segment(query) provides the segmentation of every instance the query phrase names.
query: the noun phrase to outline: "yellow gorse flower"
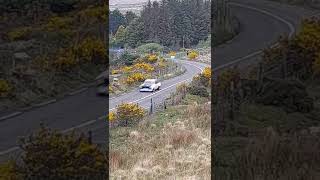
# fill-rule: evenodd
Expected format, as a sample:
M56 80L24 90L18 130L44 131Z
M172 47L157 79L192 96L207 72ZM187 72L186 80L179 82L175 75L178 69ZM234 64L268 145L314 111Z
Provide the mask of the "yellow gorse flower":
M212 76L211 69L210 67L205 67L204 71L202 72L203 76L207 78L207 79L211 79L211 74Z
M122 69L123 72L128 73L132 71L133 67L129 66L124 66Z
M188 58L191 60L196 59L198 56L199 55L198 52L197 52L194 50L192 50L192 51L188 53Z
M12 31L8 32L8 34L7 35L10 41L13 41L25 38L30 32L31 34L32 29L29 27L21 27L19 28L13 29Z
M11 87L8 82L9 81L3 80L5 79L0 79L0 97L4 97L5 96L10 92L11 88Z
M121 73L120 72L120 70L112 70L111 73L112 75L117 74Z
M142 118L145 114L145 113L144 109L137 104L129 103L124 103L117 106L116 109L117 118L119 118L119 120L133 120Z
M128 76L126 80L126 83L130 85L131 84L138 82L141 82L150 77L151 76L147 74L143 74L139 72L138 73L134 73Z
M116 113L114 112L109 112L108 117L109 122L112 122L116 120Z
M170 51L169 54L169 56L176 56L176 52L172 51Z
M158 59L158 57L156 55L152 54L150 55L148 55L147 58L148 62L153 63L155 63Z
M145 63L138 63L134 65L134 68L138 70L142 69L143 70L147 72L151 72L154 71L154 67L152 65Z

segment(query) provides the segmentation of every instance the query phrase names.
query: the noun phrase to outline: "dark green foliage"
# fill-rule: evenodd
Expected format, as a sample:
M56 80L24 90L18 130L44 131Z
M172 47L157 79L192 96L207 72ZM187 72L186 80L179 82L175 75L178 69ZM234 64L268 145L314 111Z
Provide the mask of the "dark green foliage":
M144 43L143 32L144 34L144 25L140 18L139 19L137 18L136 20L135 18L127 28L127 30L126 43L130 46L135 48L143 43Z
M66 135L61 134L41 125L41 129L33 135L21 140L20 146L23 152L21 156L21 161L14 162L15 167L10 169L12 173L18 175L23 179L76 179L85 177L89 177L92 179L104 179L107 173L107 163L104 152L99 149L96 145L92 144L86 137L75 135L74 133ZM9 177L2 177L5 179L12 179Z
M29 9L31 5L37 4L43 6L47 5L49 6L51 11L57 13L61 13L68 12L74 9L74 5L77 3L79 3L79 0L66 0L62 1L52 0L37 0L39 1L31 0L0 0L0 15L2 11L3 12L11 12L17 10L28 10L28 7Z
M115 34L119 27L119 26L124 25L125 25L126 21L125 17L124 16L120 11L116 9L116 10L110 12L109 17L109 33Z
M133 65L134 60L135 60L140 57L137 55L132 54L127 52L125 52L125 53L121 55L119 59L119 63L122 63L128 66L131 65Z
M184 0L180 1L176 0L166 1L164 0L160 2L155 1L152 3L150 2L145 6L137 20L129 24L128 31L129 40L128 44L133 47L142 42L152 42L159 43L165 46L176 48L187 47L198 44L202 40L206 40L206 39L210 33L210 16L211 18L210 9L210 1L206 1L198 0L194 1L188 0ZM139 41L133 41L134 38Z
M125 15L126 25L126 26L130 24L136 17L137 19L137 15L131 11L127 11Z
M156 43L149 43L147 44L142 45L138 47L137 48L137 52L142 53L140 54L149 53L154 53L163 52L164 48L164 47Z
M195 85L188 87L188 92L193 95L197 95L203 97L209 97L209 94L206 88L207 87L201 86L193 86Z
M55 13L63 13L68 12L74 9L74 7L75 1L71 2L73 1L63 1L65 2L57 1L52 1L50 4L50 10Z
M300 82L293 80L271 80L268 82L264 83L263 91L260 93L257 99L257 102L266 105L272 105L281 107L285 108L286 111L293 112L310 112L313 108L313 101L311 97L309 97L307 92L306 91L306 87Z

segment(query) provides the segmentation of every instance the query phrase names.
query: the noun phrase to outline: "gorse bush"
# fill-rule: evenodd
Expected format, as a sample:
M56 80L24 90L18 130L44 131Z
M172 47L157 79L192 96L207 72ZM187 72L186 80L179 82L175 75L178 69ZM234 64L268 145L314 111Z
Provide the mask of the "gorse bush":
M136 70L140 71L138 70L143 70L143 71L147 72L151 73L150 72L154 71L154 67L152 65L145 63L137 63L133 66Z
M205 67L204 71L203 71L202 75L209 80L211 80L212 72L211 73L211 68L209 67Z
M128 76L126 80L126 83L130 85L135 83L137 82L141 82L150 77L150 75L145 75L139 72L138 73L134 73Z
M158 65L160 68L164 68L164 67L168 66L167 60L163 58L160 58L159 62L158 60Z
M210 67L206 67L203 71L203 72L193 77L191 84L191 86L199 86L210 87L211 85L211 80L212 74L211 69Z
M98 176L106 175L107 171L107 163L105 155L102 151L100 151L96 145L90 143L86 137L78 136L73 133L65 135L52 130L42 125L41 126L40 130L29 136L20 140L20 147L23 152L20 160L15 162L9 162L0 166L0 178L5 180L10 179L16 180L29 179L77 179L81 177L86 177L90 176L94 179Z
M170 51L169 54L169 56L176 56L176 52L172 51Z
M53 63L49 62L48 57L45 58L47 59L41 59L41 57L38 57L37 62L40 68L41 67L47 67L51 65L56 69L62 71L68 71L83 63L92 62L95 60L99 60L99 63L103 63L106 58L106 47L103 41L93 38L89 37L85 39L77 46L73 46L66 48L60 48L56 54L54 58Z
M0 97L7 97L10 92L12 89L12 88L9 83L9 82L3 79L0 79Z
M151 55L147 55L146 58L147 62L153 63L157 62L158 58L157 55L153 54L149 54Z
M224 91L228 91L231 86L231 82L234 81L234 82L238 82L240 78L240 74L238 70L239 69L230 69L223 71L218 77L218 81L217 88L218 88Z
M131 123L141 120L145 115L145 110L137 104L129 103L125 103L118 105L116 108L116 119L119 121L120 125L128 125L129 121Z
M320 23L319 19L307 19L302 22L302 26L301 30L294 39L295 43L300 47L304 49L308 49L314 52L318 52L318 51L320 48Z
M74 53L72 49L68 48L66 49L60 49L57 54L56 59L53 63L54 67L58 70L65 71L70 70L75 67L78 63L76 60L75 54Z
M108 117L109 122L114 122L116 119L116 113L114 112L109 112Z
M114 92L114 90L111 84L110 86L109 84L108 89L109 94L110 93Z
M112 75L118 74L122 71L114 69L113 69L111 72Z
M188 53L188 57L191 61L192 60L196 59L199 55L197 51L193 50L189 52Z
M66 17L61 17L55 16L57 17L53 17L49 19L48 23L43 26L43 30L48 31L53 31L66 29L70 29L70 26L72 22L72 18Z
M103 41L96 38L92 38L90 37L83 40L76 49L76 50L82 59L86 61L91 62L95 57L103 59L103 60L106 59L107 52L105 43Z
M18 168L16 162L13 161L9 161L5 163L0 165L0 180L22 180L22 178L21 173L20 173Z
M201 74L200 75L200 79L199 79L204 86L207 87L211 86L211 83L212 71L210 67L205 67L205 68Z
M320 68L318 64L319 59L318 61L320 50L320 20L318 19L307 19L302 22L302 26L301 30L293 40L293 43L297 46L298 46L300 50L295 50L300 53L299 58L300 56L304 64L308 64L313 68L308 70L314 73L314 75L319 75Z
M14 29L10 31L9 31L7 35L10 41L25 40L26 40L32 31L33 30L29 27L21 27L19 28Z
M264 64L268 65L277 64L280 66L281 63L291 61L287 65L288 72L285 73L304 79L311 77L311 75L317 75L319 71L318 68L319 68L317 60L320 49L320 20L316 18L311 19L306 19L302 21L302 25L300 30L291 40L287 37L281 37L278 41L279 46L269 48L264 51L263 60ZM273 68L270 66L266 68Z
M131 66L123 66L125 67L121 67L123 68L121 69L124 73L128 73L133 71L133 67Z

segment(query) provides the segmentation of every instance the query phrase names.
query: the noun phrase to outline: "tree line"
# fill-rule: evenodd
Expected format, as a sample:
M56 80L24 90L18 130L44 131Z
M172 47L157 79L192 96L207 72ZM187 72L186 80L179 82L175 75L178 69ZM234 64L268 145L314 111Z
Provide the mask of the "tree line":
M165 46L175 48L186 47L190 47L199 43L199 42L207 39L211 29L211 0L163 0L160 2L155 1L153 2L149 1L143 8L140 15L135 15L131 12L127 12L126 15L122 15L118 10L111 11L109 14L109 22L110 44L112 46L122 47L126 46L134 48L145 43L158 43Z

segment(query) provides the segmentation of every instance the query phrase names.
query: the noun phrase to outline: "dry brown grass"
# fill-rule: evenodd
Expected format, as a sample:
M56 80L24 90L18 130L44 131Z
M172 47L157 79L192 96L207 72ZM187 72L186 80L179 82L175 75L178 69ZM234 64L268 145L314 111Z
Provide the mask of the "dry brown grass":
M124 130L118 129L122 133L121 137L126 136L121 140L126 142L121 145L117 146L111 146L110 159L110 174L111 179L128 179L132 180L145 179L198 179L205 180L211 178L211 148L210 133L211 123L210 104L196 105L198 104L192 104L178 111L182 115L175 121L169 122L169 117L163 126L155 124L155 117L140 123L138 127ZM115 135L113 138L117 138Z
M292 180L307 179L311 180L315 179L319 179L319 163L320 157L319 148L320 146L319 137L308 133L308 132L305 133L287 136L280 136L270 127L263 138L253 141L254 143L250 143L237 159L237 179L243 180L250 179L273 180L273 179L284 180Z

